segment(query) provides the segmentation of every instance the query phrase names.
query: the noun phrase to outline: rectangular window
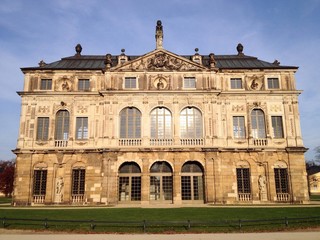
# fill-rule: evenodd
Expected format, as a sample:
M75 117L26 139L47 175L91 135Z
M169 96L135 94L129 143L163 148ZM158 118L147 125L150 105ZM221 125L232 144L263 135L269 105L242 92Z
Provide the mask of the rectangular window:
M272 116L272 126L273 130L274 138L284 138L283 127L282 121L282 117L280 116Z
M242 89L242 79L240 78L232 78L231 77L230 82L231 89Z
M129 89L136 89L137 87L137 81L136 77L125 77L125 81L124 88Z
M77 117L76 120L76 139L79 140L88 139L88 117Z
M41 83L40 88L42 90L51 90L52 88L52 79L41 79Z
M268 89L278 89L280 88L279 83L279 79L277 78L269 78L267 79L268 83Z
M195 77L185 77L184 79L183 88L187 88L194 89L196 88L196 81Z
M38 117L37 122L37 133L36 140L39 141L46 141L48 140L49 124L49 117Z
M78 82L78 90L81 91L89 91L90 89L90 80L88 79L79 79Z
M234 116L233 119L233 132L234 138L241 139L246 137L245 126L245 120L243 116Z
M285 168L275 168L274 171L275 177L276 193L289 193L288 177L287 173L287 169Z
M72 172L72 195L84 195L85 189L85 169L73 169Z
M34 170L34 174L33 189L33 195L45 195L46 193L46 188L47 174L47 170Z
M237 177L237 181L238 193L251 193L250 178L250 173L249 168L237 168L236 171Z

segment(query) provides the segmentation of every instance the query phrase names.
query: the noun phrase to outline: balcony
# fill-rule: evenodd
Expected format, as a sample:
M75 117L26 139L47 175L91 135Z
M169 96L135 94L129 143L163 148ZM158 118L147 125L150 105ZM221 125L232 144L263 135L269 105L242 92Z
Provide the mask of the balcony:
M204 140L201 138L187 138L183 139L180 139L180 144L186 146L200 146L204 144Z
M45 200L45 195L33 195L33 203L36 204L43 204Z
M153 146L165 146L172 145L173 143L173 139L150 139L150 145Z
M142 142L142 139L140 138L126 138L124 139L119 139L119 146L141 146Z
M84 194L73 194L72 197L72 203L83 203L84 201Z
M288 193L277 193L277 201L284 202L288 202L290 199L290 194Z
M68 145L68 140L55 140L55 147L67 147Z
M268 144L268 140L265 138L256 138L258 139L253 139L253 145L256 146L267 146Z
M244 202L252 201L251 200L251 193L238 193L238 200Z

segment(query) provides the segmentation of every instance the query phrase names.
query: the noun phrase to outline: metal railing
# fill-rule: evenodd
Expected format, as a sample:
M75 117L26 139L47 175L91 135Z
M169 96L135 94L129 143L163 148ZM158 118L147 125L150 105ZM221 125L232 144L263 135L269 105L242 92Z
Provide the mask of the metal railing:
M187 230L198 227L227 227L235 230L237 229L241 230L245 227L252 227L277 225L281 227L287 227L291 225L307 223L314 223L318 226L320 222L320 216L313 216L311 217L289 218L288 217L267 219L248 219L226 220L217 220L209 221L201 220L155 221L144 220L140 221L114 221L92 220L69 220L47 219L49 218L41 219L19 218L8 218L4 217L0 218L3 228L5 228L17 225L19 226L24 225L36 225L40 227L46 228L54 227L59 225L64 227L65 230L68 225L72 226L77 225L82 227L86 225L92 230L94 230L99 227L103 229L110 228L116 228L123 229L124 227L131 228L139 228L145 232L149 229L163 227L170 227L171 229L180 228L184 228Z

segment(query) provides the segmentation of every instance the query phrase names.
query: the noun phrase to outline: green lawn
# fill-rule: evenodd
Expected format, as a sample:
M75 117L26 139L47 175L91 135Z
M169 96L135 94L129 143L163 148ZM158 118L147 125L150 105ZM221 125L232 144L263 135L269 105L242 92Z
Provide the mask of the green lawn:
M310 195L310 200L313 201L320 201L320 195Z
M145 208L94 208L72 209L20 209L22 208L8 209L4 208L0 210L0 218L12 218L47 219L52 220L56 219L63 220L80 220L115 221L138 221L143 222L143 220L150 221L184 221L186 224L174 226L175 223L170 223L165 226L154 224L154 227L147 226L147 232L184 232L188 231L197 232L214 232L239 231L238 224L229 224L217 227L203 226L192 227L190 230L186 229L187 221L213 221L256 219L283 219L286 217L290 218L320 216L320 207L284 207L270 208L238 207L234 208L206 207L204 208L173 208L165 209L161 208L157 209ZM49 229L54 230L75 231L88 232L92 231L99 232L141 232L144 230L140 227L134 227L120 223L112 226L103 227L103 224L98 224L94 230L90 229L90 223L49 223ZM281 220L279 225L273 220L274 224L266 224L259 226L255 223L243 223L241 231L254 231L277 230L282 230L289 227L301 227L320 226L320 218L315 222L299 224L294 224L290 221L288 227L285 226L284 221ZM12 222L9 221L6 227L9 228L35 229L44 229L44 223L42 222Z
M12 199L13 198L4 197L0 197L0 204L7 203L11 203Z

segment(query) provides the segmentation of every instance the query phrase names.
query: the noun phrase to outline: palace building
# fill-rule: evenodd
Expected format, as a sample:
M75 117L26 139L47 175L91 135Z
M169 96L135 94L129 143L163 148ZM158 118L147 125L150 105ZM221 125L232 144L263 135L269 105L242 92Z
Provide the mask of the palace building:
M117 55L81 55L82 47L78 43L75 55L50 63L40 62L39 66L21 68L24 75L24 88L18 93L21 98L21 117L17 147L14 151L17 157L16 162L14 205L62 204L67 205L89 204L117 205L121 204L154 205L158 203L179 205L188 204L234 204L307 203L309 198L304 156L305 148L302 141L298 105L298 97L301 91L296 89L295 76L298 67L281 65L277 60L272 63L244 54L243 46L239 43L233 55L200 54L196 48L194 55L178 55L163 48L163 24L158 20L156 27L156 49L139 56L127 55L124 49Z

